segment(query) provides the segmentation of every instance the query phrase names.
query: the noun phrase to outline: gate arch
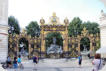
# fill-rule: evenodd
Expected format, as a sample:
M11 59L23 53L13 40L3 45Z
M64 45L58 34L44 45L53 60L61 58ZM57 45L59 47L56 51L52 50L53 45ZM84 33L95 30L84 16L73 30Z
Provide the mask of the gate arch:
M44 56L45 58L45 37L48 33L53 32L59 32L63 37L63 52L65 55L63 56L67 56L66 55L68 51L68 41L67 43L68 39L68 26L69 22L67 18L64 20L64 23L66 24L61 24L59 21L59 19L54 12L52 17L50 17L50 21L49 24L45 24L45 20L43 18L40 20L41 26L41 47L42 45L41 49L42 53L41 53L43 58Z
M66 17L64 20L64 23L60 23L59 19L54 12L52 17L50 17L50 21L49 24L46 24L44 19L42 19L44 18L40 19L40 24L41 32L40 30L40 35L39 39L38 37L32 37L26 34L25 30L23 30L23 32L21 34L17 35L11 35L10 33L9 38L9 44L10 42L9 47L9 49L14 50L15 53L16 51L18 55L19 50L18 48L19 44L18 43L19 39L24 37L24 38L28 40L29 44L29 58L33 57L32 56L32 54L31 56L32 52L34 52L33 55L36 51L36 50L38 51L37 54L40 54L40 57L46 57L45 54L45 38L48 33L55 32L59 32L61 35L63 39L63 56L66 57L68 56L73 57L78 56L79 53L80 55L80 43L81 39L85 37L89 38L90 42L90 49L91 53L90 53L92 57L94 54L95 53L93 53L96 48L100 46L101 45L97 43L100 41L100 37L99 34L93 35L94 34L89 34L87 29L84 27L82 33L81 31L81 35L77 35L77 37L68 37L68 29L69 21ZM12 45L14 41L15 45L16 48L11 48L13 47ZM34 48L31 48L31 44L34 44ZM38 48L39 47L41 48Z
M94 56L94 48L93 44L94 42L94 38L93 34L89 34L87 29L84 27L82 32L81 33L80 37L79 35L77 36L78 42L78 51L80 55L80 42L82 38L87 37L90 41L90 55L93 56Z

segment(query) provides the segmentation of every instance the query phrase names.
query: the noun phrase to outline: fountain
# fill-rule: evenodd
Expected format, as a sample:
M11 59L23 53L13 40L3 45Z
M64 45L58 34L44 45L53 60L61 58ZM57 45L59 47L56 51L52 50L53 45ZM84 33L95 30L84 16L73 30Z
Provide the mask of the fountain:
M81 51L81 55L85 58L83 59L86 59L88 58L88 54L91 53L87 50L86 45L83 45L84 48L82 52Z
M50 47L48 47L47 52L47 54L52 56L52 58L58 58L60 56L57 56L63 53L62 48L61 46L56 45L56 39L57 38L53 37L53 44L50 45Z
M21 49L19 53L20 56L21 54L22 58L24 56L25 58L28 54L26 50L25 49L25 44L22 42L20 45L20 49Z

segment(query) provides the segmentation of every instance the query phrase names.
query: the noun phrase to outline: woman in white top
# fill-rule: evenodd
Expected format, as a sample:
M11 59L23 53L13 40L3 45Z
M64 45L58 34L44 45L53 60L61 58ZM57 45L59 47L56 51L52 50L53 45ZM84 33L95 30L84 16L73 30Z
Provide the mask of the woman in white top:
M103 62L101 58L101 55L99 54L95 54L95 57L93 61L92 62L92 63L94 66L92 71L98 71L102 68L103 64Z

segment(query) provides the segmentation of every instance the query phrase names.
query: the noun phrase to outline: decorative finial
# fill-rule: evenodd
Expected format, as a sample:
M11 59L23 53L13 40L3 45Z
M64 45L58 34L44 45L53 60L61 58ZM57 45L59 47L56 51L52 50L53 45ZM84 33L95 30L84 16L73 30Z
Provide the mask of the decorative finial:
M53 17L56 17L56 13L54 11L53 13Z
M69 21L67 17L64 19L64 23L67 24L69 23Z
M40 20L40 23L43 24L45 23L45 19L44 21L43 16Z

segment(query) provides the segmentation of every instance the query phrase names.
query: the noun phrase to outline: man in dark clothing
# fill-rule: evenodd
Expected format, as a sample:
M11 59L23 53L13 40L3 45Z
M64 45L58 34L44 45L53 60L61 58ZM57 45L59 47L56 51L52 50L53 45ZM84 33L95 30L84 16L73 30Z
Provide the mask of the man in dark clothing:
M35 55L33 58L33 63L36 63L37 65L38 61L38 57Z
M80 55L78 56L79 62L78 60L79 66L81 66L82 60L82 55Z

